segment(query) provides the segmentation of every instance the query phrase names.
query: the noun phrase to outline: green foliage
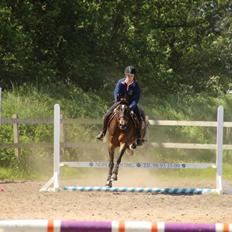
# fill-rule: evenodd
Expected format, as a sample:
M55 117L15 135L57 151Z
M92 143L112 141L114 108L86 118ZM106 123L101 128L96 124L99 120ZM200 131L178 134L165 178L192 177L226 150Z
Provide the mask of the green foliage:
M133 64L139 69L138 76L145 92L152 92L156 95L164 95L172 93L193 93L206 92L215 97L227 90L231 82L232 59L231 50L231 22L231 2L214 0L186 1L155 0L149 1L142 0L138 1L76 1L67 0L47 1L14 1L2 1L0 7L0 56L1 60L0 67L0 80L3 87L9 87L13 84L29 83L41 87L52 82L61 82L70 85L77 85L85 90L100 90L109 91L116 82L115 77L122 76L124 67L129 64Z
M140 84L144 98L141 103L150 117L160 119L215 120L216 108L219 104L225 105L225 119L231 121L232 100L230 95L223 96L228 88L232 88L231 76L232 72L232 32L231 1L201 0L186 1L156 0L149 1L141 0L115 1L65 0L47 1L17 0L7 1L0 1L0 83L4 90L3 107L3 116L8 118L17 113L20 118L53 118L53 105L57 103L61 104L64 118L101 118L112 100L112 92L117 80L123 76L124 67L129 64L133 64L138 70L137 78ZM51 161L49 156L50 150L39 150L40 155L32 156L33 151L22 150L22 160L16 160L11 149L1 149L0 154L1 166L7 167L13 165L18 176L24 169L31 173L32 159L46 163L46 157ZM212 142L214 132L209 130L204 131L198 128L168 128L154 132L154 139L165 137L169 142L173 139L180 140ZM52 142L52 127L45 125L36 126L20 125L20 138L22 142ZM67 132L69 138L79 139L84 136L86 140L92 139L96 130L100 129L100 125L86 126L69 125ZM4 143L12 143L12 128L7 125L1 125L0 139ZM181 158L185 159L185 152L179 152ZM225 140L229 141L230 130ZM205 155L200 152L195 158ZM171 158L171 154L166 155L167 160ZM76 151L69 151L70 155ZM228 154L226 159L230 159Z

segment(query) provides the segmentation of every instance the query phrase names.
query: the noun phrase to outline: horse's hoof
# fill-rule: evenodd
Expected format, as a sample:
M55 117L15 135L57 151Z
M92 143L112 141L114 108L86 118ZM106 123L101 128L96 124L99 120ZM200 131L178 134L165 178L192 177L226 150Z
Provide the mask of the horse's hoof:
M111 188L112 187L112 183L107 183L106 186L107 187Z
M129 145L129 149L132 150L136 148L136 144L134 143Z
M111 181L117 181L117 175L115 174L113 174L111 178Z
M108 181L110 182L106 183L107 184L104 186L109 187L111 188L112 186L112 181Z

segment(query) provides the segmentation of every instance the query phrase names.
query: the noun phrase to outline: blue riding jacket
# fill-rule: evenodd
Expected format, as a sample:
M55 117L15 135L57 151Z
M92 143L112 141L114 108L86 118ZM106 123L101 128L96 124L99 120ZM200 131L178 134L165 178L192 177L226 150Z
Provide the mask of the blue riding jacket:
M125 78L121 79L120 79L117 84L114 91L114 96L115 102L119 101L121 97L127 97L129 102L129 107L132 111L133 110L136 108L139 101L140 95L140 89L138 83L135 81L131 84L128 86L126 82L125 84Z

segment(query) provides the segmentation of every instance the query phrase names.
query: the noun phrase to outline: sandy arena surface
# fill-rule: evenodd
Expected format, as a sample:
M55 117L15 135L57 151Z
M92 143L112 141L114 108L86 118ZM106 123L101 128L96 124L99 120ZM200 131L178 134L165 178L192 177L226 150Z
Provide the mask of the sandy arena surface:
M45 182L28 181L1 183L0 188L4 188L4 192L0 192L0 219L63 219L86 220L147 220L155 222L159 221L187 223L189 222L196 223L215 223L217 222L232 223L232 195L193 195L189 196L183 195L173 195L150 194L144 193L120 193L98 192L61 192L51 193L47 192L43 193L39 192L40 188ZM141 185L138 180L136 185ZM119 183L122 187L125 183ZM90 180L89 184L92 184Z

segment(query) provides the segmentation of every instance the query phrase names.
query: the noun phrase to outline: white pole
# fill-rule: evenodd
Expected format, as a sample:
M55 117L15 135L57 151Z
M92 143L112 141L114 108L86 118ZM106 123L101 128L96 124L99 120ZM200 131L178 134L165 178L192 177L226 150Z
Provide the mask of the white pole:
M2 122L2 89L0 86L0 126Z
M54 191L58 190L59 188L59 184L60 166L60 108L59 104L55 104L54 107L54 177Z
M223 131L224 117L224 113L223 106L219 106L217 110L217 142L216 159L216 168L217 166L216 173L216 187L219 194L220 194L223 192L222 181L222 172L223 154Z

